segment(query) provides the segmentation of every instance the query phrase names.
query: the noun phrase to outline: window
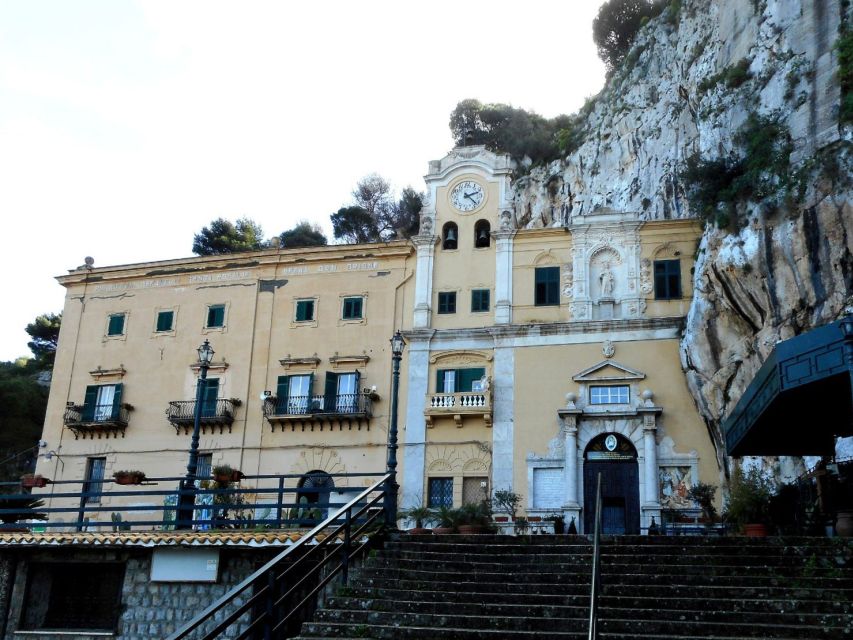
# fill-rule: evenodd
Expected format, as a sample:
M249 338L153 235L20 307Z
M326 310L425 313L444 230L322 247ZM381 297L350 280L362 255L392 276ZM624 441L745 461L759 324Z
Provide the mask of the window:
M220 304L218 305L211 305L208 307L207 316L206 328L219 328L224 326L225 314L225 304Z
M471 304L471 312L488 312L490 305L490 289L472 289Z
M201 417L215 417L217 414L217 403L219 391L219 380L216 378L206 378L202 394Z
M452 314L456 313L456 292L438 292L438 314Z
M449 250L455 250L458 246L458 228L456 224L451 222L449 222L444 225L442 235L442 249Z
M363 318L363 297L347 297L343 299L342 319L347 320L359 319Z
M322 400L311 398L311 391L313 383L313 374L300 374L302 375L278 376L276 415L303 415L322 408Z
M480 220L475 224L474 243L475 248L488 248L490 245L490 225L488 221L484 220Z
M106 422L119 420L123 389L123 384L114 384L112 385L91 385L86 388L82 413L81 417L83 422Z
M462 505L469 504L480 503L489 498L488 490L488 477L464 477L462 487Z
M358 396L360 373L356 371L349 373L326 372L323 403L324 411L346 414L356 413L359 407Z
M673 260L656 260L654 263L654 277L655 299L677 299L682 297L681 292L681 277L680 260L675 259Z
M173 330L174 326L174 311L170 310L168 311L159 311L157 317L156 328L156 332L168 332Z
M485 376L485 369L481 367L479 368L451 369L442 369L437 371L436 391L439 393L472 392L477 382Z
M433 508L442 506L453 507L453 478L429 478L428 483L428 506Z
M117 314L111 314L108 319L107 336L119 336L124 335L125 321L126 317L126 313L121 313Z
M611 404L626 404L629 402L630 394L628 385L617 385L613 386L592 386L590 389L590 404L594 405Z
M535 305L542 306L559 305L559 267L540 267L535 269Z
M82 630L115 631L121 609L121 594L125 571L124 563L108 562L69 563L49 562L31 562L28 567L26 591L20 626L22 630Z
M314 321L315 305L315 300L311 299L307 299L305 300L296 300L296 314L295 321L298 322Z
M92 457L87 459L85 481L83 487L83 494L91 494L83 497L83 504L92 503L100 503L103 490L103 481L105 472L106 458L102 457Z
M212 453L198 453L196 473L197 477L202 479L211 477L212 473Z

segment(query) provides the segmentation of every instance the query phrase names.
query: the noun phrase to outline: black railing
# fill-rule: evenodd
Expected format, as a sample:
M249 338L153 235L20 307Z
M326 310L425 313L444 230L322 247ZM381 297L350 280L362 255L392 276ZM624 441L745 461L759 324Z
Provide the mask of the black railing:
M79 405L71 404L66 407L64 418L64 424L70 428L78 427L88 425L95 425L109 423L126 426L128 422L128 410L126 405L108 403L110 404L88 405Z
M232 424L234 419L235 408L242 403L236 399L218 399L214 400L206 400L201 403L200 414L202 424ZM188 401L171 401L166 412L167 418L171 424L177 427L193 426L196 407L196 400Z
M333 396L315 395L307 396L291 396L280 398L273 396L265 400L263 409L265 417L270 418L288 416L331 415L371 417L372 403L369 395L360 393L352 394L337 394Z
M361 491L361 487L285 487L304 479L303 474L244 476L239 483L220 484L212 479L199 480L199 488L184 490L195 495L191 518L179 518L180 484L183 476L148 478L136 485L122 485L111 479L49 481L37 477L29 483L36 485L33 493L25 493L19 483L0 482L0 522L0 532L8 529L39 531L72 530L114 531L248 529L275 529L313 526ZM380 477L381 473L331 474L330 479L337 485L353 483L363 486L364 480ZM43 504L33 504L34 499L42 500Z
M597 640L598 636L598 601L600 590L600 583L601 579L600 574L600 545L601 515L602 499L601 494L602 474L599 472L597 476L597 485L595 503L592 565L589 619L588 640Z
M388 474L363 491L289 547L204 610L178 631L169 636L167 640L208 640L225 637L241 640L252 638L279 638L302 609L313 602L317 594L340 574L343 585L347 585L350 562L368 550L374 538L367 534L384 522L383 504L385 487L392 475Z

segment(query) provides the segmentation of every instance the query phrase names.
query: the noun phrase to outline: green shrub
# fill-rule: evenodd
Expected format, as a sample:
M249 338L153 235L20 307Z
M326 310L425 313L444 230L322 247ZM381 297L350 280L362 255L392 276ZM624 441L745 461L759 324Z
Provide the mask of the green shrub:
M835 44L839 63L838 75L841 92L841 105L839 119L841 123L846 124L853 122L853 30L845 28Z
M718 73L707 78L698 85L698 92L704 93L722 83L729 88L736 88L740 86L751 77L749 67L751 63L747 57L734 64L725 68Z
M774 484L771 478L759 468L753 467L744 472L741 468L736 467L729 486L729 498L724 515L725 521L738 525L768 522L771 497L774 495Z

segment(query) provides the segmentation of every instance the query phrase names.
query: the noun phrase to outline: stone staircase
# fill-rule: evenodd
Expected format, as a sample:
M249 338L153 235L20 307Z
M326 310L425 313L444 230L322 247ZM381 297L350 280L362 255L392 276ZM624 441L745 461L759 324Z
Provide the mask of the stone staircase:
M721 640L756 638L780 640L853 638L853 541L819 538L654 537L623 536L603 538L599 630L601 639L672 640L690 638ZM398 536L385 544L315 615L313 621L304 623L299 638L355 638L440 640L554 638L587 638L592 546L583 536Z

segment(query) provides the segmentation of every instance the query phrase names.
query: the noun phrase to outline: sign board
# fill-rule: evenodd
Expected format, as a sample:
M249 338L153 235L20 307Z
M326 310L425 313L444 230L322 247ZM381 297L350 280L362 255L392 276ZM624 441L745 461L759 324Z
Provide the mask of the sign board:
M152 582L216 582L218 578L219 559L220 553L218 548L158 548L153 550L150 578Z

